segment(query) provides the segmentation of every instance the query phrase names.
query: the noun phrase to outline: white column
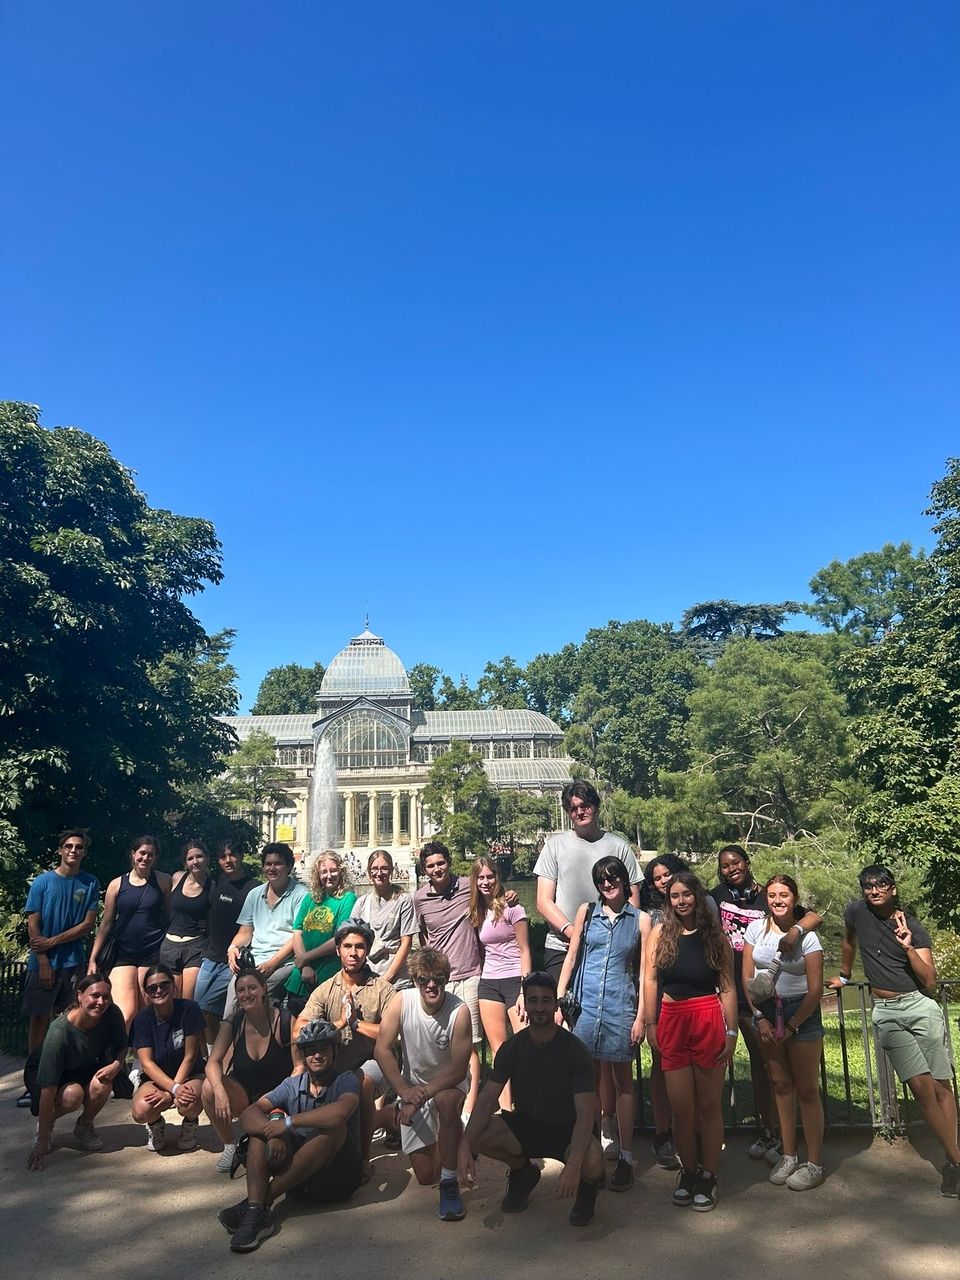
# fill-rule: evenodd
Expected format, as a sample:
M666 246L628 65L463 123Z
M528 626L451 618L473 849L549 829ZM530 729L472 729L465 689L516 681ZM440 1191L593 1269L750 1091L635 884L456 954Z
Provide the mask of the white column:
M344 837L344 848L349 851L354 846L354 793L350 791L344 792L345 812Z
M399 790L393 790L392 795L393 825L392 840L393 847L398 847L400 843L400 798L401 794Z

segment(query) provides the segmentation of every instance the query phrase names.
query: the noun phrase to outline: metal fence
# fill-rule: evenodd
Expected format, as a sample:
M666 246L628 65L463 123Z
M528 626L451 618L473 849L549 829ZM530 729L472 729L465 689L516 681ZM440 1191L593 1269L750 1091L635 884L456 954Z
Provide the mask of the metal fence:
M17 960L0 959L0 1050L6 1053L16 1055L26 1055L26 1021L22 1013L22 996L26 970L26 962Z

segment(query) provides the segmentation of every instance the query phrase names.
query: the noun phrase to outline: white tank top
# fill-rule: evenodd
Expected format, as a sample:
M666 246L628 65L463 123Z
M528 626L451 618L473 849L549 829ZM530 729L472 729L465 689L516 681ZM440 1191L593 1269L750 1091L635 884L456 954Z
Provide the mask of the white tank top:
M414 987L397 993L401 998L401 1035L403 1050L404 1076L410 1084L423 1084L434 1078L450 1061L455 1019L464 1002L458 997L448 992L435 1016L423 1009L419 991ZM459 1087L465 1091L469 1086L469 1071Z

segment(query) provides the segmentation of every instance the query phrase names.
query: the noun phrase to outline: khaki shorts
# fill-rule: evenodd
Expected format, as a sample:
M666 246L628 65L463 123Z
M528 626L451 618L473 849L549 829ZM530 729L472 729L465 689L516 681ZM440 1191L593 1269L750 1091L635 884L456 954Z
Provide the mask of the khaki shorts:
M876 997L871 1019L880 1045L887 1054L899 1079L904 1082L914 1077L929 1073L935 1080L950 1081L952 1075L946 1044L946 1029L940 1005L920 992L912 992L893 998Z
M472 1041L475 1046L482 1043L483 1036L479 1005L479 988L480 980L479 975L458 980L449 981L446 989L461 999L468 1007L470 1014L472 1034Z

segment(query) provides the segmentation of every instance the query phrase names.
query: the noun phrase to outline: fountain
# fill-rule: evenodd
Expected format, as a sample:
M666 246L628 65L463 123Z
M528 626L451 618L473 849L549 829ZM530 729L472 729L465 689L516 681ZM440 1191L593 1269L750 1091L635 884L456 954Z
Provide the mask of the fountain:
M300 878L308 884L314 862L321 851L332 847L337 833L337 776L334 752L328 739L322 738L316 743L314 765L309 790L309 831L308 852L299 869Z

